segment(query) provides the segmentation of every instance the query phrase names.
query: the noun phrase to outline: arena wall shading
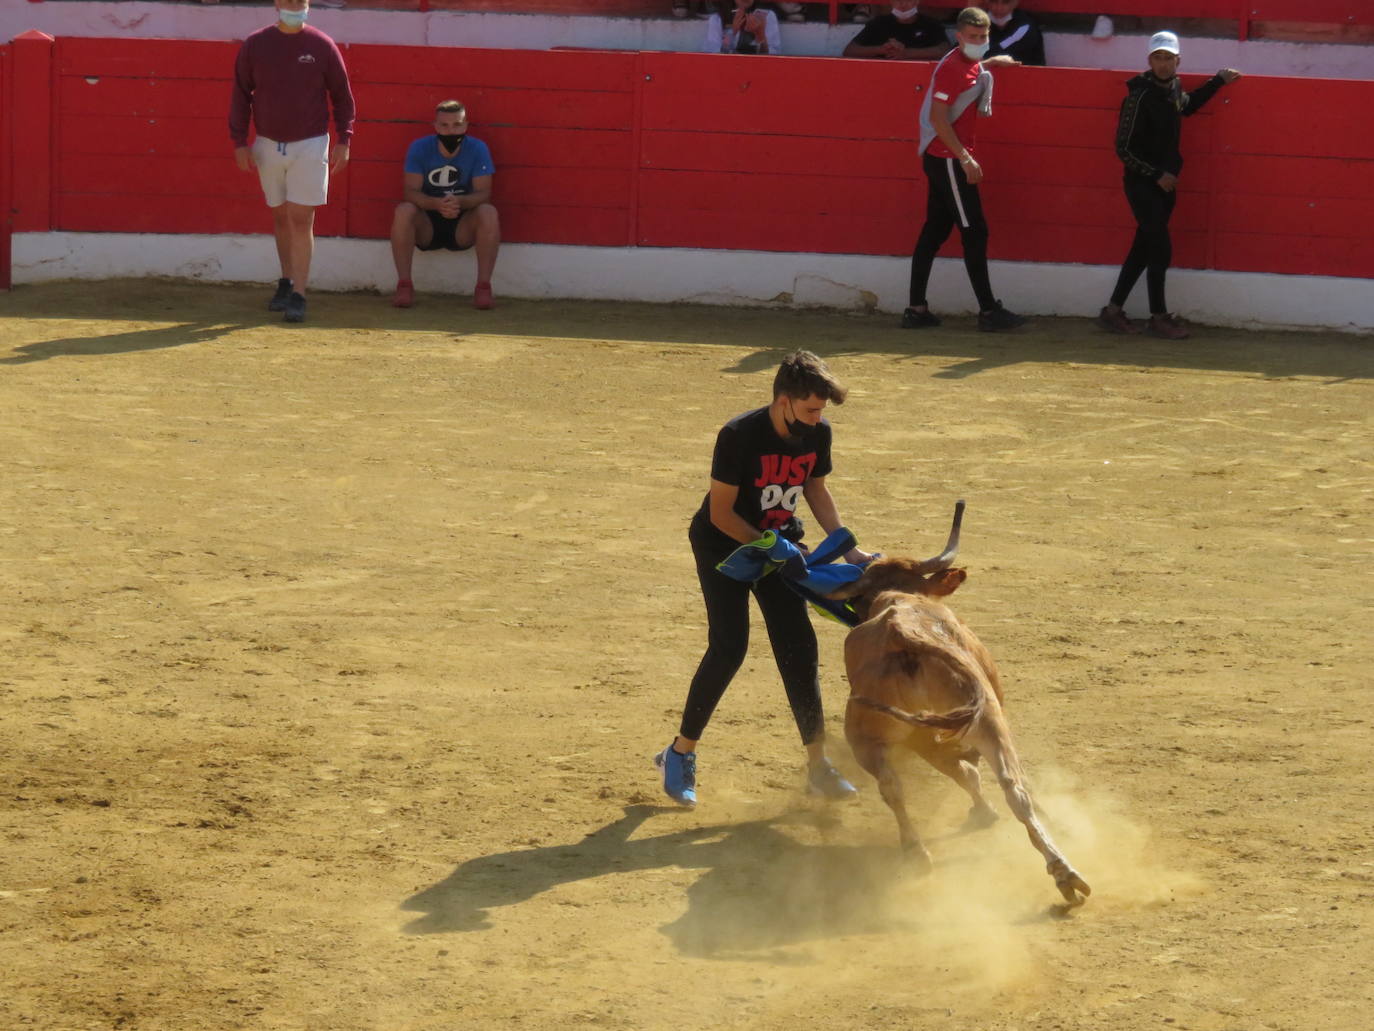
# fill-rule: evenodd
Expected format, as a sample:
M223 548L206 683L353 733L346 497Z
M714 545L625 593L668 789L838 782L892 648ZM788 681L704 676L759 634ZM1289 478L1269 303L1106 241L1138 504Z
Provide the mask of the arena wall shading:
M505 51L354 45L346 48L360 113L351 168L336 182L316 224L319 234L384 238L400 188L400 161L409 140L424 133L434 102L455 95L472 109L472 132L490 142L498 167L496 198L508 242L890 255L907 254L922 219L924 191L915 156L915 113L927 84L930 65L803 58L750 61L712 55L595 51ZM50 38L34 32L12 42L10 104L4 120L13 136L15 231L258 234L265 225L256 179L233 170L225 123L235 42ZM1349 113L1374 107L1374 82L1249 77L1185 124L1186 167L1175 225L1178 267L1348 277L1374 277L1374 242L1365 230L1374 220L1374 136L1349 131ZM1106 265L1117 263L1132 229L1111 144L1123 78L1120 72L1023 67L998 74L994 117L979 124L980 147L993 178L985 192L995 259Z

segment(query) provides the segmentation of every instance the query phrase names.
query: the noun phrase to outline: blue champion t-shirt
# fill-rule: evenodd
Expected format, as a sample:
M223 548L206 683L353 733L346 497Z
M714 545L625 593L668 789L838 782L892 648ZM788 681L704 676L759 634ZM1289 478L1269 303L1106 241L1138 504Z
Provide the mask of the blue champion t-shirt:
M441 197L457 194L466 194L472 191L474 177L494 174L494 168L489 150L484 142L471 136L465 136L453 158L441 155L438 139L435 135L429 135L414 141L409 147L404 164L404 172L421 175L421 190L426 196Z

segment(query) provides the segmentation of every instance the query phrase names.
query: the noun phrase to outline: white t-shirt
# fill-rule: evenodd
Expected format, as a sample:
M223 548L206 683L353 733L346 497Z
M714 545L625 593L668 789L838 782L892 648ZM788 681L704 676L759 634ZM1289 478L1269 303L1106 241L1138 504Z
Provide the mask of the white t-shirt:
M725 34L724 24L719 13L713 13L706 22L706 33L703 51L709 53L735 53L740 34L730 32L728 40L724 38ZM781 55L779 23L773 11L765 9L754 12L763 16L765 20L764 36L770 55Z

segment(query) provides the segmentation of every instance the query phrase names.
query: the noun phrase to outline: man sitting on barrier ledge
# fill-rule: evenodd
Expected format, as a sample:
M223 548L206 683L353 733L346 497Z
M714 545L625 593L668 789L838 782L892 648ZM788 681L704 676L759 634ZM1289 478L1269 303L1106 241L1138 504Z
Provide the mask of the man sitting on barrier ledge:
M918 10L918 0L893 0L891 12L871 19L843 50L842 56L853 58L875 58L895 60L934 60L943 56L952 49L944 28L933 19L920 14Z
M411 277L414 251L444 249L456 252L475 247L477 270L472 306L484 310L493 307L491 281L500 241L498 211L490 202L494 169L489 150L483 141L467 135L468 121L465 105L456 100L445 100L435 107L434 133L415 140L409 148L404 164L403 201L396 206L391 233L391 243L398 281L391 304L406 309L415 302Z

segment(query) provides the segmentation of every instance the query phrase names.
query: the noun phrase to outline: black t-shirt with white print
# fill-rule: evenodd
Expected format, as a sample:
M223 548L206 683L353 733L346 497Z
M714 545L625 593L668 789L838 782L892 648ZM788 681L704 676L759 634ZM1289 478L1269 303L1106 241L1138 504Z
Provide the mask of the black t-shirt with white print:
M831 455L832 429L827 420L822 419L805 442L782 440L774 429L767 406L738 415L726 423L718 433L711 468L711 479L740 488L733 508L746 522L765 531L782 526L796 511L806 482L811 478L828 476L832 472ZM740 545L711 524L709 492L692 520L691 535L699 544L727 553Z

